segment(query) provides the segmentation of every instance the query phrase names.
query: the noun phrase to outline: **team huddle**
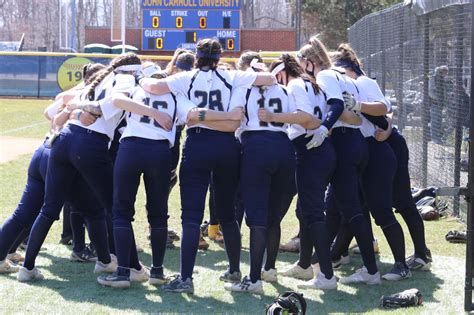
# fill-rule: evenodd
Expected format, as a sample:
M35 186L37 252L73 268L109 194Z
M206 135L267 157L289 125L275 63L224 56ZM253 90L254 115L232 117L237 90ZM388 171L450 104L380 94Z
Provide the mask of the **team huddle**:
M206 39L197 42L196 53L179 49L165 70L132 54L119 55L107 66L95 64L84 67L84 84L58 95L55 102L45 110L45 117L51 121L51 132L33 156L29 166L27 183L18 207L0 228L0 273L18 272L17 278L21 283L45 278L35 266L35 260L54 221L58 219L65 202L70 204L73 213L87 229L94 250L84 247L84 232L74 234L73 257L80 261L94 260L98 284L126 289L133 282L148 282L170 292L194 293L193 272L201 234L207 191L211 191L211 221L217 222L222 233L229 267L220 277L225 289L233 292L263 293L263 282L277 282L279 276L301 279L300 288L328 290L337 288L338 283L380 284L382 280L395 281L411 278L411 270L429 270L432 259L425 242L424 225L412 197L408 167L408 148L404 138L390 122L391 105L375 81L367 77L361 69L362 65L349 45L341 44L336 52L329 53L321 41L314 37L295 56L285 53L267 67L258 53L249 51L241 55L234 70L219 61L222 49L218 40ZM164 273L164 260L168 238L168 196L177 179L179 173L182 224L180 274L172 279ZM297 199L296 215L299 222L300 249L298 262L277 271L276 266L281 234L281 224L295 195ZM146 195L146 207L152 255L151 267L147 267L139 261L132 223L134 219L136 197L142 176ZM370 215L382 230L394 257L393 268L382 277L377 267ZM349 262L348 249L354 236L364 265L350 276L337 279L333 270ZM244 219L250 230L250 273L243 277L240 270L241 250L241 227ZM393 212L394 207L408 225L415 251L413 255L406 257L403 231ZM28 237L25 259L20 267L13 262L18 246ZM180 160L180 139L183 126L187 127Z

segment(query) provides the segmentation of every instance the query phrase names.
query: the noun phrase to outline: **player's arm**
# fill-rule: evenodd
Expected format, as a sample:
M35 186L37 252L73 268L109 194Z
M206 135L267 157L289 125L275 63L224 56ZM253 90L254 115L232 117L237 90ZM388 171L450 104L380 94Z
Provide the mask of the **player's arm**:
M154 119L166 130L171 130L173 123L172 119L167 113L161 112L156 109L145 105L130 98L123 93L114 93L112 96L112 104L117 107L125 111L133 113L139 115L152 117Z
M265 72L259 72L258 71L257 76L253 84L255 86L269 86L273 85L277 83L275 75Z
M362 118L352 111L344 110L339 118L342 121L349 124L353 125L358 126L362 124Z
M161 79L148 78L144 78L139 81L140 85L143 89L149 93L157 95L163 95L171 92L168 85L165 80Z
M209 121L205 123L206 126L218 131L225 132L235 132L240 125L240 122L234 122L236 121L231 122L225 121ZM191 126L196 125L195 123L191 123L187 125L191 127Z
M212 121L238 121L240 122L243 116L243 111L242 107L236 108L229 112L217 111L204 108L195 107L188 115L188 123L200 123Z
M293 124L297 124L301 125L304 129L317 129L321 124L321 120L305 112L300 110L290 113L275 113L271 112L264 108L260 108L258 114L259 119L264 122L273 122Z

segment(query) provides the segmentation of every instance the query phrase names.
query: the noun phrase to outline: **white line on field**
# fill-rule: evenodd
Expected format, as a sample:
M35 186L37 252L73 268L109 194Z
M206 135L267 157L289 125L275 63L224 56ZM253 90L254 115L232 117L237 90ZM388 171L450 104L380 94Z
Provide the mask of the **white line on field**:
M49 122L47 121L40 121L42 122L38 122L25 126L0 132L0 135L3 135L12 133L26 129L28 129L39 125L46 124Z

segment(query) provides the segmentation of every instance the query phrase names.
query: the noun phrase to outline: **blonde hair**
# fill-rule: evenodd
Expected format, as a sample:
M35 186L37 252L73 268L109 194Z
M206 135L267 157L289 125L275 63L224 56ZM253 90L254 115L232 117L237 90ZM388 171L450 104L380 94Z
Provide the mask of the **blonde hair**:
M332 67L332 64L325 46L316 36L310 37L309 43L301 48L300 51L303 57L310 61L317 66L323 69L328 69Z

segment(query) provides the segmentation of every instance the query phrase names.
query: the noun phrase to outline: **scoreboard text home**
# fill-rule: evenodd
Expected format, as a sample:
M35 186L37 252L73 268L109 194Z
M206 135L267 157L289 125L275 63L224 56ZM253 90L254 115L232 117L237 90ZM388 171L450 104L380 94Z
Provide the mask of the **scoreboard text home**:
M240 0L142 0L142 50L167 51L173 51L178 48L184 48L194 50L196 42L204 38L218 38L225 51L240 51Z

